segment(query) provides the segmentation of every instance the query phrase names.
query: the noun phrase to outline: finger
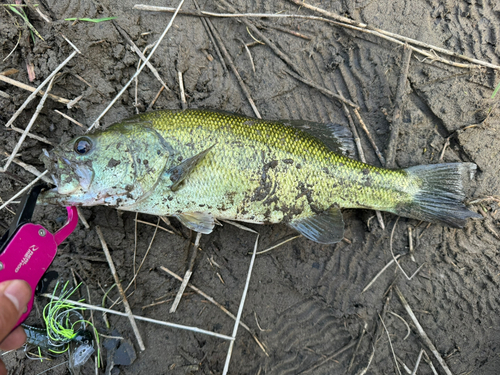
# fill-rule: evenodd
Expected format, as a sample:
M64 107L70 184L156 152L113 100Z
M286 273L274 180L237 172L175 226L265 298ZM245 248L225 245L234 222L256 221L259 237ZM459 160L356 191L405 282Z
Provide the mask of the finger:
M19 280L11 280L1 283L0 284L0 341L1 343L14 327L17 322L24 311L31 297L31 288L25 281Z
M0 344L0 349L6 351L17 349L19 348L25 343L26 339L26 334L24 330L21 326L19 326L6 337Z
M3 362L0 359L0 375L7 375L7 371L5 366Z

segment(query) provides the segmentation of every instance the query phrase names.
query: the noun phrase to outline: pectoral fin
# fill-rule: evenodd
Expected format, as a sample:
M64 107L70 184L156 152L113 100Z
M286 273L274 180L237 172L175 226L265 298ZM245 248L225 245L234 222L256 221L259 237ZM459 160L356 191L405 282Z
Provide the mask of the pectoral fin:
M344 232L344 224L342 214L339 208L333 207L320 214L316 214L310 217L294 220L288 224L289 226L296 230L305 237L313 241L324 244L331 244L339 242L342 240Z
M170 179L172 183L171 190L176 191L179 187L182 182L192 171L198 164L208 153L215 145L214 145L194 156L185 160L179 164L167 170L164 174Z
M195 231L203 234L207 234L211 233L215 225L215 220L211 213L195 212L187 212L189 213L184 213L177 215L177 218L188 228Z

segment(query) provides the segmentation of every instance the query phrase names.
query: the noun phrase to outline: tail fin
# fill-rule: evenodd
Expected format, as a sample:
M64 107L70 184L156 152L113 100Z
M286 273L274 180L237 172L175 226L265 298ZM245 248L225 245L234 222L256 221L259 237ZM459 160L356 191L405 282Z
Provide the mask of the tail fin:
M465 205L462 203L465 198L463 186L463 181L472 178L476 169L476 165L472 163L448 163L444 164L439 164L416 166L405 169L409 176L416 184L417 190L411 203L402 204L396 208L397 215L428 221L441 223L451 227L459 228L463 227L466 223L467 218L482 218L482 216L467 209Z

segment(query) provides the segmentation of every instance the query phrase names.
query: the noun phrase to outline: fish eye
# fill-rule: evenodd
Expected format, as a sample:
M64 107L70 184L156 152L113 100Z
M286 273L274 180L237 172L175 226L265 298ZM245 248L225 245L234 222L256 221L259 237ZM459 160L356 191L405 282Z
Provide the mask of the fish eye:
M74 150L77 154L82 155L84 155L91 151L92 147L92 143L90 139L86 137L83 137L76 140L74 146Z

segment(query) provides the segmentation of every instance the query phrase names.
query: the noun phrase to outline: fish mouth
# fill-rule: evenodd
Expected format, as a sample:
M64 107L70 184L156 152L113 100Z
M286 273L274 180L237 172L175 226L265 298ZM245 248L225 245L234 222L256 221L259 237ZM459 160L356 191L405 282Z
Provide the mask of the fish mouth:
M88 191L92 182L94 174L92 168L85 164L80 164L67 159L67 158L59 156L54 152L49 153L46 149L43 149L43 153L40 158L49 172L56 188L58 194L65 195L69 195Z

